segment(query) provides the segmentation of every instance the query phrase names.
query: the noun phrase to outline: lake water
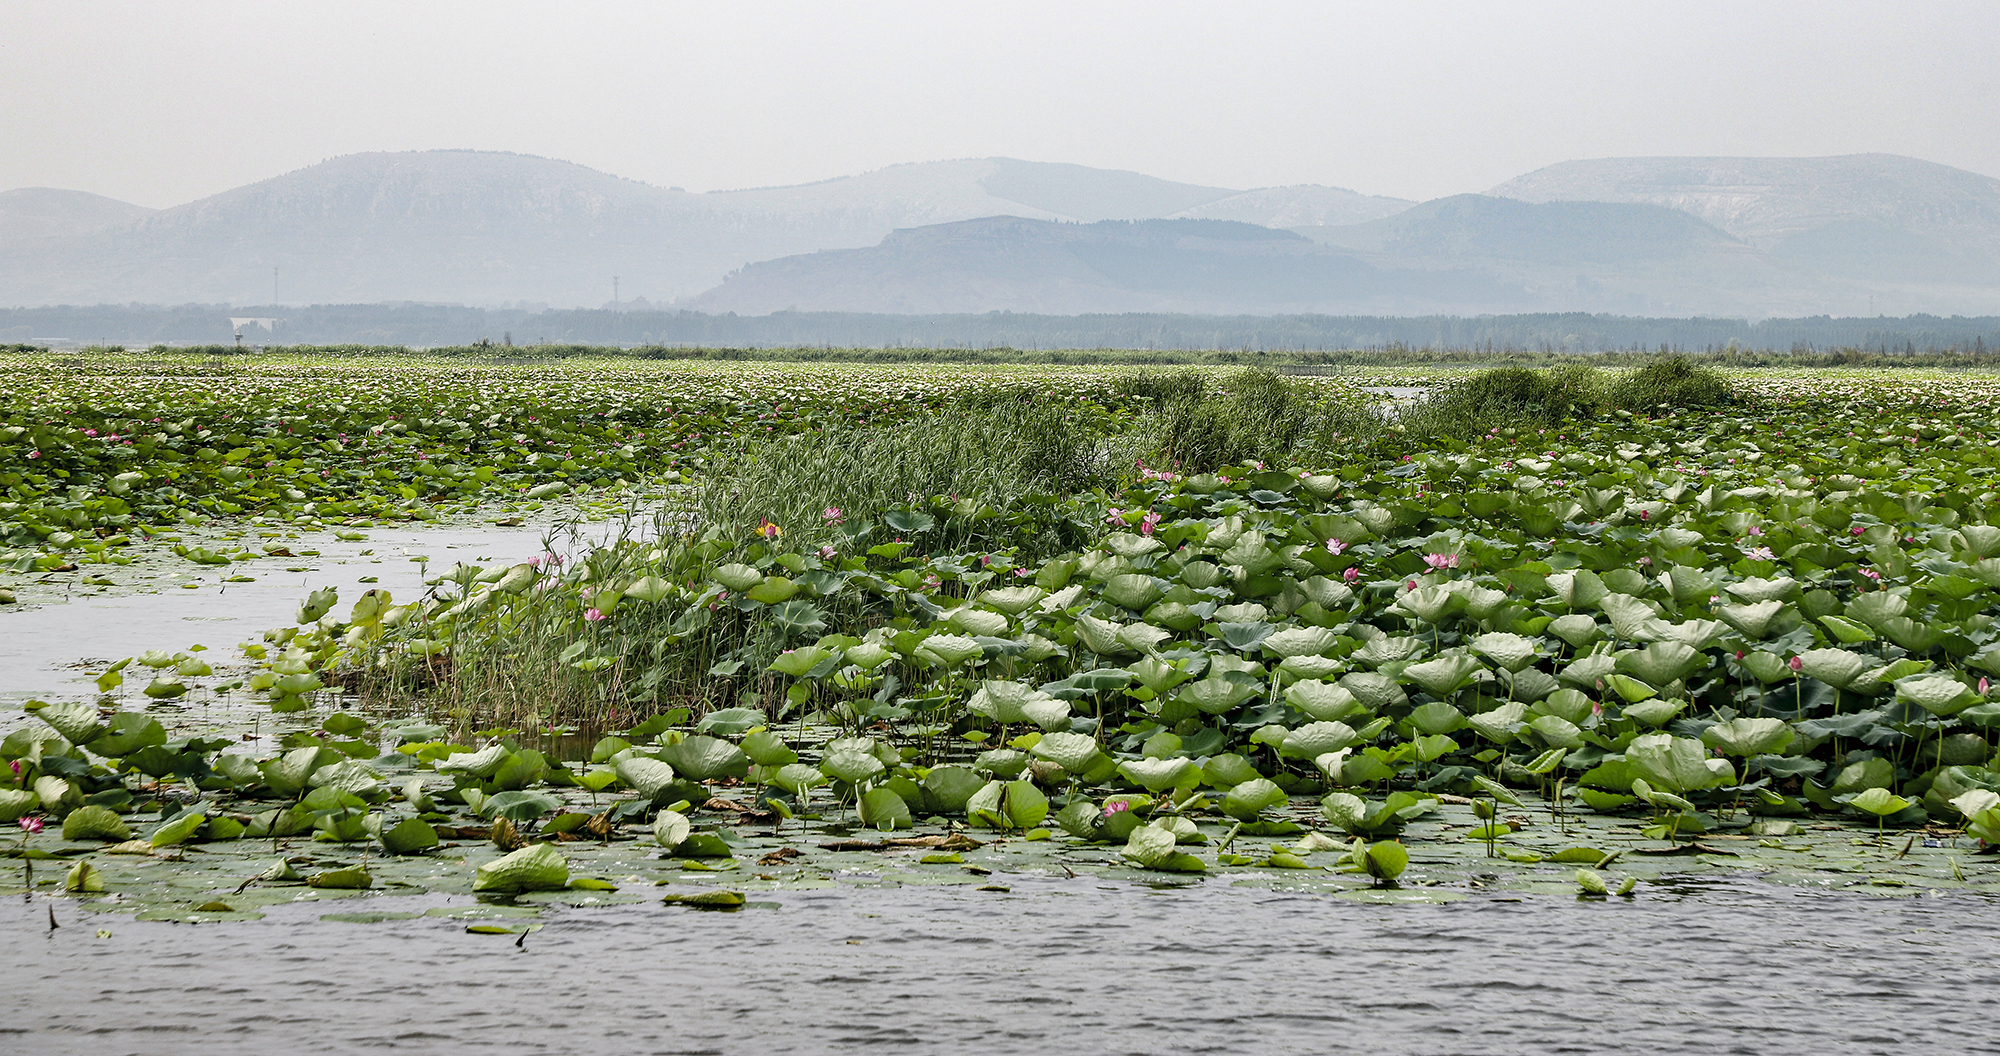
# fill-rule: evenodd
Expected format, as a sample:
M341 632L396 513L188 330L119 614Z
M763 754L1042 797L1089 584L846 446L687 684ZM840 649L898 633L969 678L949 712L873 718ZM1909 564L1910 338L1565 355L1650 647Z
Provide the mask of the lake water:
M46 1054L350 1052L499 1053L1158 1053L1697 1053L1701 1054L2000 1053L1993 1018L2000 1005L2000 905L1976 895L1859 896L1733 880L1597 902L1554 896L1388 905L1209 884L1157 889L1122 882L994 874L1011 892L923 886L756 893L752 909L718 914L652 904L549 910L543 930L525 936L466 934L463 921L430 917L363 924L319 920L325 911L471 906L467 897L375 898L272 907L266 920L197 925L141 922L55 900L60 929L47 931L47 900L0 904L5 989L0 991L0 1051Z

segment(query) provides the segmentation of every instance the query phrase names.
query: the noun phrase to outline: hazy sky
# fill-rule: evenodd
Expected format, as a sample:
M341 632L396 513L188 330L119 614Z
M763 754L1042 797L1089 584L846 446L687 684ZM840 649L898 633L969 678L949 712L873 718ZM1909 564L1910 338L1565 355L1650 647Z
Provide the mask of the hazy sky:
M418 0L256 3L0 0L0 187L75 187L151 206L173 205L350 152L448 147L507 150L560 158L648 182L697 190L806 182L912 161L996 155L1108 167L1233 188L1312 182L1419 199L1480 189L1546 164L1579 157L1680 154L1810 155L1890 151L2000 176L2000 77L1991 50L2000 36L2000 3L1840 1L1626 3L1032 2L443 3Z

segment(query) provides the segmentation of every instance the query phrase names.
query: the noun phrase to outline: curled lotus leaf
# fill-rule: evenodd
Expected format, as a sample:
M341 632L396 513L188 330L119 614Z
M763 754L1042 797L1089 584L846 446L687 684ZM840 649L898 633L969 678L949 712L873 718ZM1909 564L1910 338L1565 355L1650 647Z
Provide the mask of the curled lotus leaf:
M1914 703L1937 716L1952 716L1975 703L1980 698L1972 689L1956 679L1946 675L1911 676L1895 682L1897 699Z
M1773 598L1762 601L1738 604L1720 604L1715 607L1716 614L1746 637L1754 640L1763 638L1778 618L1788 607L1785 602Z
M1379 712L1385 709L1407 703L1407 695L1396 680L1379 672L1351 672L1341 677L1338 684L1352 694L1369 710Z
M1872 591L1860 595L1848 603L1843 614L1846 618L1859 622L1880 631L1885 620L1906 616L1910 604L1903 596L1885 591Z
M1508 696L1518 701L1533 702L1541 700L1561 689L1556 677L1536 667L1528 667L1516 672L1501 671L1501 680L1507 686Z
M1184 684L1179 688L1175 699L1189 703L1206 714L1219 714L1228 711L1257 692L1254 686L1211 675L1210 677Z
M1626 750L1626 760L1631 772L1652 786L1682 793L1735 784L1733 768L1724 760L1710 758L1702 742L1663 734L1647 734L1634 739Z
M1466 725L1466 716L1451 704L1441 701L1433 701L1413 709L1408 718L1410 725L1424 735L1448 734Z
M1288 732L1280 746L1280 755L1310 760L1352 745L1360 738L1355 730L1343 723L1335 721L1318 721L1299 727Z
M744 592L764 582L764 574L756 568L738 563L717 566L710 575L713 580L731 591Z
M1502 745L1510 743L1518 737L1519 731L1526 718L1526 706L1518 701L1510 701L1490 710L1466 717L1466 724L1486 739Z
M1304 680L1323 680L1338 675L1346 666L1342 660L1320 656L1293 656L1286 658L1278 665L1279 669L1294 678Z
M1143 611L1161 598L1165 591L1154 577L1139 573L1127 573L1110 577L1105 583L1102 592L1105 599L1124 608L1137 612Z
M1412 660L1424 653L1425 647L1422 641L1415 637L1407 636L1384 636L1376 637L1368 641L1352 654L1352 659L1371 668L1378 668L1388 664Z
M741 777L747 774L750 761L746 753L737 746L718 738L697 734L688 737L678 743L662 747L658 753L660 760L672 768L674 772L690 780L705 782L727 777Z
M1577 650L1585 648L1604 637L1600 626L1594 617L1585 614L1571 613L1552 620L1547 629L1549 633L1561 639Z
M434 767L440 772L461 772L476 778L489 778L498 771L509 753L504 745L497 743L475 752L455 753L439 760Z
M1681 642L1669 641L1656 641L1641 649L1622 652L1616 655L1615 663L1618 670L1655 686L1664 686L1676 680L1681 679L1708 665L1709 659L1707 655Z
M920 648L927 650L948 665L962 664L982 656L985 648L972 638L959 635L946 635L934 634L924 639Z
M692 824L686 816L675 810L662 810L654 821L653 832L655 842L662 847L672 850L687 840L692 833Z
M871 780L886 772L886 767L875 754L852 748L842 748L828 752L819 765L820 771L828 776L852 785Z
M1017 682L1001 680L984 680L967 703L967 710L971 713L1005 724L1033 721L1026 711L1030 705L1049 702L1060 703L1050 694L1036 687ZM1067 704L1062 709L1067 715Z
M1729 755L1742 757L1782 754L1795 738L1796 734L1789 724L1778 718L1738 717L1710 727L1701 734L1703 744Z
M1534 663L1538 656L1535 640L1509 632L1489 632L1475 637L1470 643L1473 649L1503 669L1511 672L1518 671Z
M1255 819L1262 811L1283 807L1289 799L1280 787L1268 779L1258 777L1234 785L1225 796L1221 808L1226 815L1245 820Z
M629 755L615 762L613 769L619 780L649 801L655 799L675 781L676 775L672 766L657 759L638 755Z
M1193 761L1185 758L1130 760L1119 765L1118 772L1129 780L1150 792L1159 793L1169 789L1195 787L1201 781L1201 770Z
M1547 576L1547 585L1556 598L1573 612L1595 608L1611 592L1596 573L1586 570L1581 570L1574 572L1560 572Z
M1053 732L1044 735L1029 751L1034 756L1057 764L1070 774L1080 775L1092 769L1104 756L1093 737L1083 734L1068 732Z
M1285 690L1285 700L1314 719L1331 721L1345 718L1365 710L1360 701L1347 689L1337 684L1314 679L1304 679L1294 683Z
M1392 611L1411 616L1427 624L1436 625L1448 615L1465 607L1466 599L1458 593L1442 586L1427 586L1403 593L1391 607Z
M1406 667L1403 672L1404 676L1435 696L1446 696L1469 685L1486 671L1478 660L1470 655L1460 654L1440 657Z
M1786 600L1797 596L1801 589L1797 581L1788 577L1773 578L1769 579L1752 577L1725 586L1725 592L1741 601L1753 603L1771 600Z
M1087 613L1078 614L1074 627L1078 642L1091 652L1100 655L1114 655L1129 651L1119 639L1119 631L1122 625L1115 622L1099 619Z
M517 893L564 889L570 880L567 860L548 843L535 843L478 867L473 886L474 892Z
M957 632L974 636L998 637L1006 634L1010 628L1008 618L1004 613L968 607L963 607L954 612L947 621L949 626Z
M1798 655L1800 673L1840 689L1851 688L1872 666L1871 658L1845 650L1829 648L1810 650Z
M1048 595L1047 591L1035 586L989 589L980 596L980 602L1010 616L1016 616L1034 607Z
M1266 652L1281 658L1304 656L1319 656L1332 649L1338 637L1329 629L1310 626L1302 626L1277 630L1262 642L1262 647Z

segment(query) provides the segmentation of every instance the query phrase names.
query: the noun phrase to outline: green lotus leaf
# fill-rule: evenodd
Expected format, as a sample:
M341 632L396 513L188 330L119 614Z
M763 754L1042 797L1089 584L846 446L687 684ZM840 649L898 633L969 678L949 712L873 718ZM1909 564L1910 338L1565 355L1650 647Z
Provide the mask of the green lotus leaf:
M354 866L327 870L314 875L307 880L308 886L316 888L342 890L359 890L371 888L374 882L371 874L363 866ZM479 889L475 879L475 891ZM537 847L544 847L548 845L538 844Z
M733 592L744 592L764 582L764 574L756 568L738 563L717 566L711 574L711 579Z
M1280 746L1280 755L1310 760L1355 744L1359 736L1355 730L1343 723L1335 721L1316 721L1289 731Z
M1700 741L1663 734L1647 734L1634 739L1626 749L1626 761L1633 775L1657 787L1684 793L1708 788L1735 784L1733 769L1725 761L1708 757L1705 746Z
M420 819L408 818L393 826L383 829L378 837L386 851L391 854L400 855L414 854L438 846L440 842L437 832L431 825Z
M676 779L675 771L670 765L657 759L638 755L630 755L612 764L618 779L645 799L651 801L662 795Z
M474 892L515 893L565 889L569 881L568 865L564 857L549 844L536 843L478 867L473 886Z
M1285 700L1314 719L1332 721L1342 719L1366 710L1353 694L1339 685L1314 679L1306 679L1294 683L1285 689Z
M1763 638L1774 622L1788 607L1785 602L1774 599L1744 604L1719 604L1714 611L1726 622L1748 638L1755 640Z
M1122 607L1136 612L1144 610L1160 599L1164 591L1158 581L1150 575L1134 573L1111 576L1104 584L1102 597Z
M1009 620L1006 615L998 612L967 607L963 607L954 612L946 623L956 632L973 636L999 637L1007 634L1010 628Z
M983 655L985 648L972 638L958 635L933 634L923 640L921 648L927 650L948 665L964 664Z
M1851 688L1871 666L1871 659L1860 654L1838 649L1814 649L1798 655L1800 674L1814 678L1840 689Z
M1657 689L1645 682L1621 673L1612 673L1604 676L1603 683L1627 703L1638 703L1657 696Z
M1471 639L1471 647L1503 669L1511 672L1518 671L1534 663L1539 656L1535 640L1508 632L1488 632Z
M1368 710L1378 712L1407 703L1407 697L1397 680L1378 672L1350 672L1341 677L1338 684L1362 703Z
M62 822L62 837L66 840L79 841L92 839L113 842L124 842L132 839L131 830L125 821L109 809L96 805L85 805L69 812Z
M1030 757L1025 753L1011 749L1003 748L989 750L981 753L974 761L974 769L1006 779L1012 779L1026 770L1030 762Z
M1275 632L1261 644L1265 652L1283 658L1321 655L1332 649L1338 637L1330 630L1321 627L1303 626L1282 629Z
M812 789L826 783L828 778L819 768L803 763L795 763L782 766L773 777L772 783L789 791L802 798Z
M1157 793L1176 788L1194 788L1200 783L1202 771L1193 761L1185 758L1129 760L1118 765L1118 772L1129 780L1150 792Z
M832 650L817 646L806 646L783 651L774 659L767 669L794 678L803 678L816 667L833 656Z
M1772 600L1784 600L1797 596L1801 589L1797 581L1787 577L1781 577L1768 579L1752 577L1735 583L1727 584L1724 589L1726 593L1744 602L1756 603Z
M1657 641L1642 649L1624 651L1616 654L1616 663L1619 671L1632 675L1654 686L1663 686L1686 677L1709 664L1708 656L1683 643L1671 641Z
M1781 755L1797 736L1788 723L1776 718L1738 717L1710 727L1701 734L1703 744L1729 755L1743 757L1768 754Z
M1010 616L1016 616L1034 607L1048 596L1048 592L1036 586L1020 586L1008 588L996 588L985 591L979 598L980 602Z
M459 772L475 778L490 778L497 772L509 754L504 745L497 743L475 752L459 753L446 756L434 765L439 772Z
M1649 641L1661 637L1665 624L1651 604L1630 594L1617 593L1608 595L1602 600L1601 607L1610 620L1615 634L1621 638Z
M1030 754L1057 764L1070 774L1081 775L1092 769L1104 756L1094 738L1084 734L1065 732L1052 732L1044 735L1030 750Z
M1501 671L1501 681L1506 685L1509 696L1516 700L1527 702L1539 701L1561 690L1560 684L1554 676L1538 668L1531 667L1515 672Z
M1884 620L1895 617L1906 616L1909 602L1902 596L1885 591L1873 591L1859 595L1846 606L1844 615L1848 618L1879 630Z
M1587 691L1596 688L1597 683L1605 679L1617 669L1617 657L1607 653L1595 653L1579 657L1564 667L1558 676L1561 681L1577 686Z
M1446 696L1471 684L1485 670L1475 657L1460 654L1440 657L1406 667L1403 672L1404 676L1435 696Z
M1233 753L1225 753L1210 758L1202 767L1205 781L1213 786L1226 789L1242 783L1262 777L1261 773L1243 756Z
M1176 841L1172 833L1149 825L1142 825L1133 829L1124 848L1120 849L1120 856L1143 868L1161 868L1175 855Z
M1912 805L1911 801L1892 793L1886 788L1877 787L1864 790L1849 800L1849 805L1882 818L1903 811Z
M150 843L155 848L176 846L193 837L208 820L204 811L189 810L181 813L157 827L150 837Z
M1118 635L1121 625L1111 621L1101 620L1086 613L1078 615L1074 627L1078 642L1091 652L1100 655L1115 655L1129 651L1119 640Z
M1408 717L1408 721L1416 729L1426 735L1451 733L1464 726L1467 720L1464 714L1450 704L1440 701L1433 701L1413 709Z
M771 730L759 730L745 736L739 746L751 762L759 766L778 767L797 762L799 754L788 746L780 735Z
M1219 714L1228 711L1257 692L1256 687L1213 676L1184 684L1177 691L1175 699L1187 703L1208 714Z
M1288 803L1288 798L1281 788L1269 780L1259 777L1234 785L1226 796L1220 808L1226 815L1244 820L1253 820L1264 810L1279 808Z
M97 709L88 705L77 703L57 703L47 705L34 712L35 716L50 726L72 744L80 746L86 745L105 731L105 727L99 723Z
M1896 768L1892 761L1881 758L1871 758L1852 763L1844 767L1835 777L1831 790L1836 796L1873 788L1887 788L1896 781Z
M1159 539L1153 537L1130 532L1119 532L1106 536L1102 541L1102 545L1113 554L1129 559L1138 558L1165 548Z
M1461 595L1444 587L1430 586L1403 593L1391 607L1392 611L1412 616L1427 624L1436 625L1446 616L1465 607L1466 601Z
M1506 703L1490 710L1466 717L1466 723L1483 737L1498 744L1505 745L1515 740L1526 716L1526 708L1522 703L1516 701Z
M1914 703L1932 713L1941 716L1952 716L1977 702L1979 698L1972 689L1956 679L1945 675L1929 675L1905 678L1896 681L1896 695L1899 700Z
M1843 644L1857 644L1873 640L1877 637L1876 631L1867 624L1837 616L1826 615L1819 617L1819 621Z
M854 785L874 779L886 772L886 766L875 754L854 748L842 748L828 752L819 765L820 771L830 777Z
M684 779L705 782L728 777L741 777L747 775L750 759L738 746L718 738L697 734L676 743L661 747L656 755Z
M1577 725L1557 715L1543 715L1535 718L1527 724L1545 744L1557 749L1576 750L1583 746L1582 732Z
M1547 577L1547 585L1557 599L1574 612L1596 607L1610 592L1598 575L1587 570L1581 570L1574 572L1558 572Z
M1593 616L1577 613L1572 613L1556 618L1548 624L1548 632L1563 640L1576 650L1586 648L1603 637L1601 627Z
M906 801L892 789L878 786L861 794L858 803L858 810L862 824L883 831L912 827L912 814Z
M1414 659L1425 651L1425 644L1416 637L1383 635L1368 641L1352 655L1352 659L1373 668Z
M924 794L927 806L933 813L952 814L965 813L967 801L985 785L985 781L972 768L959 765L934 767L924 778L920 786Z
M478 813L489 820L503 817L516 822L530 821L549 813L561 810L564 804L560 798L543 792L513 790L499 792L485 800L478 808Z
M691 836L693 831L691 821L686 816L675 810L662 810L656 818L652 829L655 841L658 845L671 851L677 848Z
M41 807L41 797L31 790L23 789L16 790L0 788L0 824L14 822L21 817Z

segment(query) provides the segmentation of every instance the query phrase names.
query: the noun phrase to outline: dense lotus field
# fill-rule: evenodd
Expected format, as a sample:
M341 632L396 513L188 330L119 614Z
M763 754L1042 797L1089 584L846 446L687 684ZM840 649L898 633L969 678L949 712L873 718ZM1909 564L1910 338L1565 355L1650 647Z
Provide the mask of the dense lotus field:
M1482 887L1629 894L1672 874L1729 869L1818 883L2000 890L2000 772L1996 767L2000 526L1989 524L2000 452L2000 386L1978 377L1737 376L1733 402L1418 437L1389 422L1377 435L1199 473L1135 464L1116 483L1001 509L958 495L913 495L876 511L828 508L807 523L715 522L670 509L660 532L523 565L450 569L424 598L310 596L291 625L244 646L248 669L217 673L197 655L163 648L103 673L103 701L46 703L1 745L0 819L47 823L17 854L69 859L43 880L165 917L221 920L275 900L390 887L574 903L632 898L635 884L703 885L668 897L730 906L757 886L1002 880L1006 870L1236 875L1237 881L1339 891L1393 883L1451 898ZM912 387L858 398L774 368L766 377L714 376L738 394L738 431L828 412L875 418L983 381L973 374L859 379ZM230 737L168 728L121 687L137 673L147 698L166 702L220 681L291 722L280 746L246 753ZM1143 412L1093 385L1047 383L1107 437L1145 424ZM644 402L576 382L567 420L613 429L596 407ZM536 689L499 702L451 692L472 679ZM626 472L672 463L652 430ZM575 729L563 701L589 701L595 728ZM1043 553L1081 525L1086 546Z

